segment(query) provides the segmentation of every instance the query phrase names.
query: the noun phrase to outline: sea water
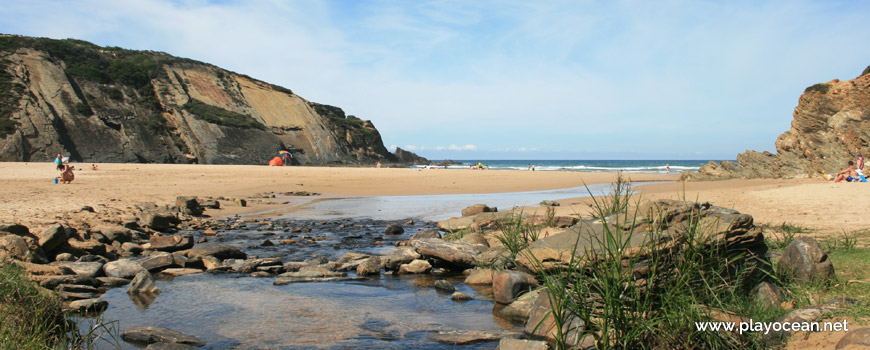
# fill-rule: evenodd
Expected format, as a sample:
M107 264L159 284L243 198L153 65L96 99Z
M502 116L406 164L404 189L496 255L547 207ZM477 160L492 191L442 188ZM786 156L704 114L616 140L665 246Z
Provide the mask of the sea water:
M463 163L459 165L448 165L449 169L461 169L480 163L492 170L529 170L533 164L536 171L569 171L592 172L615 172L638 173L667 173L667 166L669 165L671 173L680 173L686 171L697 171L700 166L716 160L490 160L469 159L454 161ZM425 165L417 165L414 167L422 167Z

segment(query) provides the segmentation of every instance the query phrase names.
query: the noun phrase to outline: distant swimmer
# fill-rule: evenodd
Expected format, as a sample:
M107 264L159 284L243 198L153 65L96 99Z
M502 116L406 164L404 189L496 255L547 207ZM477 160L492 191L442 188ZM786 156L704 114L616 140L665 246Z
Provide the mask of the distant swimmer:
M669 175L670 172L669 163L666 163L666 170Z

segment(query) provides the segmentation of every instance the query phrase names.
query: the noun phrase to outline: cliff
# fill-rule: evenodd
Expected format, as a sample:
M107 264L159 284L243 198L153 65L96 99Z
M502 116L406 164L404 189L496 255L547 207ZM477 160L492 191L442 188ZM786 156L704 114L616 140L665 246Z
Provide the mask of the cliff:
M74 161L93 162L202 163L207 164L264 164L282 149L291 150L296 163L306 165L345 164L349 165L400 161L384 147L380 134L371 122L347 115L340 108L307 101L289 90L205 63L176 57L160 52L127 50L115 47L102 47L79 40L58 40L6 35L0 35L0 161L40 161L53 159L57 153L69 154Z
M776 154L765 152L747 151L737 156L737 163L728 161L712 162L701 167L697 173L684 173L682 179L699 180L741 178L798 178L813 177L821 174L836 172L847 167L847 161L856 159L855 153L860 152L866 157L870 151L870 77L870 66L858 77L848 81L835 80L808 87L801 96L793 114L794 118L790 129L778 137L775 144Z

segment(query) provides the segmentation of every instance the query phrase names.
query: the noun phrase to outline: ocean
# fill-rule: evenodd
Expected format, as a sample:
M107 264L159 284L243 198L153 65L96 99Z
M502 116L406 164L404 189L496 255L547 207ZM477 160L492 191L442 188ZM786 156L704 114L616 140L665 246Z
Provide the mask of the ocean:
M528 170L530 165L534 165L536 171L567 171L590 172L616 172L639 173L667 173L666 165L670 164L670 173L680 173L686 171L697 171L700 166L716 160L483 160L470 159L466 160L453 160L463 165L448 165L449 169L463 169L480 162L491 170ZM423 167L421 164L414 167Z

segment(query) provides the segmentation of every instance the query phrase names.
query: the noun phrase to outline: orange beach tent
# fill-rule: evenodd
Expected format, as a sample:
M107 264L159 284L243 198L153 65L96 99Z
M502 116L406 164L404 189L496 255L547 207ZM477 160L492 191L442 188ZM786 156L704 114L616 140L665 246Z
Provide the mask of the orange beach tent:
M269 161L269 166L283 166L283 162L282 162L281 158L276 156Z

